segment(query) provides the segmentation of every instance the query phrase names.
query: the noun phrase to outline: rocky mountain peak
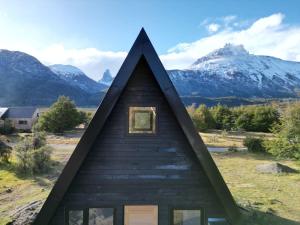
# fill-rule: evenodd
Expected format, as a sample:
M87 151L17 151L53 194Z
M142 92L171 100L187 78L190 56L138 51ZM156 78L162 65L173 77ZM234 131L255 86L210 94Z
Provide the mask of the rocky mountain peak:
M245 49L243 45L235 45L230 43L226 43L223 48L217 49L211 52L205 56L200 58L194 62L191 66L191 68L195 68L198 65L204 62L211 60L216 60L224 58L248 57L250 55L248 51Z
M208 56L222 56L220 57L227 56L232 56L247 55L249 54L247 50L245 49L243 45L235 45L230 43L226 43L224 47L216 50L210 53Z
M104 83L102 84L110 85L112 83L113 79L113 78L109 69L106 69L105 72L104 72L102 77L99 81L99 83Z

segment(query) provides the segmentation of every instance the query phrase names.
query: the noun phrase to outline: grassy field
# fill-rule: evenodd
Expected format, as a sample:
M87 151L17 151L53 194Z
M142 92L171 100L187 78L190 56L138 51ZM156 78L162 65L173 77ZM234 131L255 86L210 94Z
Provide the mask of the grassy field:
M241 207L245 208L248 211L242 210L245 214L243 224L260 225L300 225L300 174L282 174L278 175L270 174L261 174L256 171L256 166L262 164L275 161L272 157L264 155L253 154L246 152L237 152L235 153L213 153L212 155L233 195L235 199ZM300 171L300 163L298 162L285 160L279 160L280 163L287 165Z
M212 147L234 147L232 146L239 147L244 147L243 144L243 140L248 136L252 137L270 139L274 136L270 133L251 132L247 132L229 131L231 132L216 130L211 130L211 131L204 133L200 133L201 136L206 145Z
M279 175L263 174L257 173L255 169L256 165L274 161L275 159L269 156L263 155L251 154L247 152L240 152L230 153L211 153L220 170L234 197L242 209L244 215L242 225L300 225L300 173L291 175L285 174ZM47 140L50 145L54 147L52 170L47 175L35 176L23 176L17 173L15 169L12 165L8 165L0 164L0 225L6 224L17 208L28 203L46 198L56 179L73 150L80 137L81 133L77 131L62 136L48 135ZM216 131L212 131L214 132L202 134L204 140L209 146L229 147L233 145L238 147L242 147L242 139L249 135L262 137L273 138L271 135L258 133L227 133ZM283 160L279 161L300 171L300 163L294 161ZM6 137L2 136L1 139L10 140L10 142L18 142L19 136L12 136Z

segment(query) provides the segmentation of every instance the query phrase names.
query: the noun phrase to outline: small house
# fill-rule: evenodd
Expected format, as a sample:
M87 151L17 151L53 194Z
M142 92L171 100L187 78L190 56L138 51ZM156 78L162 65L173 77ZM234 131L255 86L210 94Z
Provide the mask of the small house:
M210 154L196 130L187 112L165 70L146 33L142 29L102 102L45 202L34 223L36 225L182 225L233 224L239 216L239 211L230 192Z
M39 109L35 107L10 107L8 108L0 108L0 120L2 120L2 121L2 125L6 119L10 121L13 127L14 128L18 130L22 130L26 131L31 130L34 123L38 119L39 115ZM4 112L1 117L1 111ZM0 124L1 126L1 121Z
M4 114L7 112L8 108L0 107L0 127L4 126Z

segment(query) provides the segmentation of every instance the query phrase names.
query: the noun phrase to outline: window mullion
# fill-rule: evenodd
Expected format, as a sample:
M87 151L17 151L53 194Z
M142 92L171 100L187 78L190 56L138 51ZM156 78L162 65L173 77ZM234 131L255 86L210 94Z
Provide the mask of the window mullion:
M89 223L89 209L87 208L85 209L84 210L83 221L83 225L88 225Z

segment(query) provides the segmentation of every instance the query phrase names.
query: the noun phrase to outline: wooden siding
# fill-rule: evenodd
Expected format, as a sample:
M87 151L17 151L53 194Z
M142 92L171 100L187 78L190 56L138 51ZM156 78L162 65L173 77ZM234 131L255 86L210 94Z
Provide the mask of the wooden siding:
M170 218L170 209L175 208L186 207L190 208L199 207L204 208L208 217L224 217L224 209L206 175L196 159L195 155L152 74L145 60L142 57L126 87L84 162L70 186L50 223L56 225L64 224L64 214L65 208L108 207L114 207L116 211L115 225L123 225L123 205L159 205L159 225L168 225ZM128 134L128 106L157 106L157 113L158 125L156 134Z

